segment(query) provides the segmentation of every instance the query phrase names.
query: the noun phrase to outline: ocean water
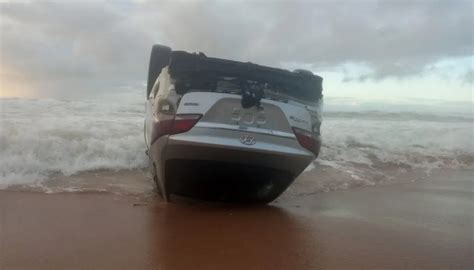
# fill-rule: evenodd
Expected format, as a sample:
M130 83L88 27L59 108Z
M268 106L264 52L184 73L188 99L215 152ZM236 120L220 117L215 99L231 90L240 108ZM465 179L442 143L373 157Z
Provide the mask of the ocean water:
M95 171L140 170L148 166L144 150L143 133L144 94L140 91L131 91L104 98L75 100L0 98L0 190L15 185L36 186L58 175L63 179L86 172ZM353 181L370 185L378 184L374 175L388 175L394 172L421 170L427 173L434 169L474 169L474 120L472 103L415 100L379 101L364 101L346 98L325 98L322 130L323 142L320 158L304 172L315 176L322 167L350 175L336 187L345 188Z
M49 99L0 99L0 188L18 184L30 184L35 185L55 175L59 174L68 176L86 171L106 169L107 170L134 169L146 167L147 163L143 138L144 108L144 96L137 93L130 93L94 100L79 100L73 101Z

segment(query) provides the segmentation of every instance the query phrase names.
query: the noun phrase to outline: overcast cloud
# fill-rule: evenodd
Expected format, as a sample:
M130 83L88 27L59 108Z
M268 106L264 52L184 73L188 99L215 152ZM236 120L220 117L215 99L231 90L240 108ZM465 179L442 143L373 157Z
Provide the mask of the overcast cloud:
M57 92L70 88L80 91L104 91L111 87L140 83L145 80L150 47L154 43L166 44L176 49L204 52L208 55L277 66L294 65L305 66L319 72L330 71L347 64L363 67L365 71L357 79L368 80L381 80L392 77L401 78L416 76L443 59L461 59L473 56L473 3L469 1L281 1L274 2L262 1L237 2L233 1L173 1L159 3L143 1L47 2L40 1L28 3L0 3L1 80L13 82L21 80L34 87ZM462 71L466 81L472 82L472 63Z

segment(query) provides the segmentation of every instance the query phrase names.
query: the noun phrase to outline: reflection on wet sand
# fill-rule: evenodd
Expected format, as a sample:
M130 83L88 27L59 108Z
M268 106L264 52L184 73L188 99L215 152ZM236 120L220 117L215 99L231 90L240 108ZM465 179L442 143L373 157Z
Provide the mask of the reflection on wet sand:
M273 206L251 207L242 207L223 205L193 205L173 204L162 208L158 206L149 210L161 214L151 216L148 230L152 233L151 251L152 263L160 269L314 269L318 267L317 254L318 249L316 240L304 230L305 224L304 219L293 216L285 210Z
M386 186L325 193L281 197L273 206L240 206L176 199L171 203L165 203L156 196L123 195L99 192L45 194L40 192L0 191L0 269L158 269L162 270L185 269L473 269L474 261L472 243L474 215L472 170L442 172L423 181Z

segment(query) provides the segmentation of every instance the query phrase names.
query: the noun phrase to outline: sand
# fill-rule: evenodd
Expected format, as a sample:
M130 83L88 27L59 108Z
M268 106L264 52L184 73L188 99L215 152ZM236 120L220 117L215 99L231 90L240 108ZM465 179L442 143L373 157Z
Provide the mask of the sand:
M423 180L380 187L370 187L323 193L283 196L273 204L259 207L209 203L178 198L172 203L166 204L156 196L123 195L106 192L75 192L50 194L22 191L0 191L0 269L254 269L473 269L473 218L474 212L473 171L459 170L439 172Z

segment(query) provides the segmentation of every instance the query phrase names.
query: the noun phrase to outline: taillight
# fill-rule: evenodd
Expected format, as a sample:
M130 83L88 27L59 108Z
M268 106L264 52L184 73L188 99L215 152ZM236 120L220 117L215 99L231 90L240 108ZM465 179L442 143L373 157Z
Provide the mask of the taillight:
M152 137L152 143L156 140L164 135L170 134L170 131L172 127L174 119L174 115L172 114L168 114L160 113L157 118L158 121L155 122Z
M189 131L199 120L202 116L201 114L179 114L175 116L172 127L171 128L169 133L170 135L175 134L183 133Z
M200 114L178 114L176 115L162 113L158 115L153 132L152 137L152 144L159 138L165 135L170 135L182 133L189 131L199 120L203 116Z
M311 152L317 157L319 153L321 145L321 141L319 137L319 135L316 139L311 132L300 128L294 127L293 126L293 131L300 145L305 148Z

